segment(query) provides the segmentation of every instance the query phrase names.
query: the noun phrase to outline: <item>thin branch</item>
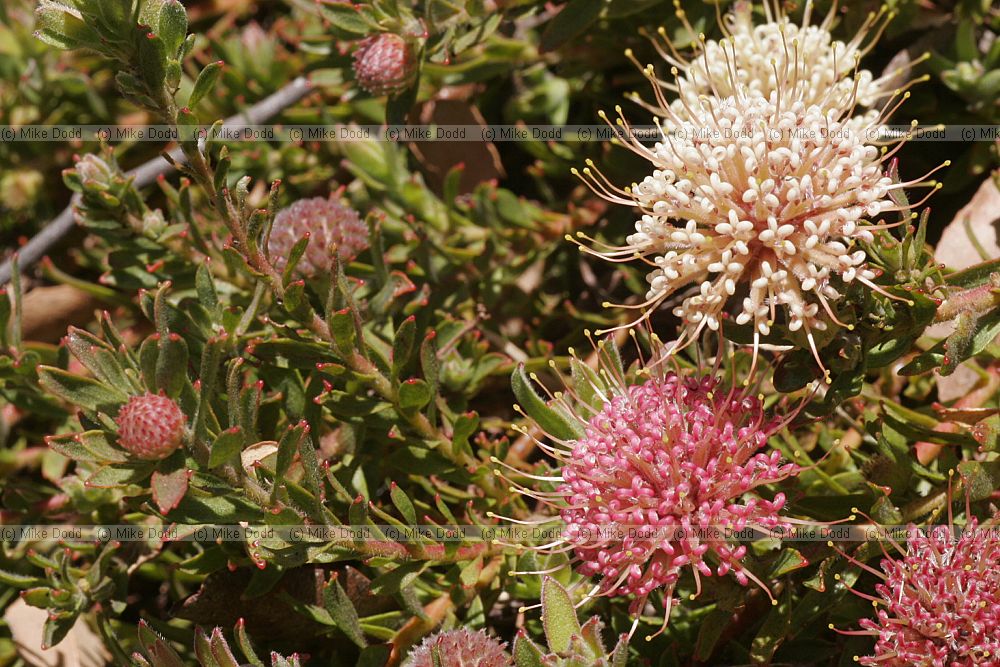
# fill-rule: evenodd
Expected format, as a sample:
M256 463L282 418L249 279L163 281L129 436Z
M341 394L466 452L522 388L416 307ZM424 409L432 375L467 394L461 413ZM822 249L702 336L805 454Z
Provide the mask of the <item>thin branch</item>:
M300 100L313 90L312 85L306 77L299 77L247 110L226 120L224 126L228 130L238 130L264 122ZM75 226L74 208L79 204L79 194L73 196L68 206L55 218L44 227L26 244L17 251L22 271L39 260ZM175 168L170 162L159 156L125 174L134 181L136 188L149 187L161 176L172 172ZM12 274L12 262L9 258L0 267L0 286L9 282ZM185 158L180 148L176 148L168 153L173 163L184 164Z

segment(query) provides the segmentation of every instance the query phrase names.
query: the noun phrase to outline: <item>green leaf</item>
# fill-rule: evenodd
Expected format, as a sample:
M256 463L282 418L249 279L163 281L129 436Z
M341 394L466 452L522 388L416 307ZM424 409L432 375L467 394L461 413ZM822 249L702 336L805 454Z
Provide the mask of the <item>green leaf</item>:
M417 517L415 509L412 502L404 491L393 482L390 486L390 496L393 504L407 522L411 525L417 524Z
M185 7L177 0L166 0L161 8L159 16L158 33L164 44L167 54L173 57L177 55L187 35L188 23Z
M229 461L238 455L242 450L245 438L239 426L235 426L224 431L216 438L211 447L208 465L213 468Z
M565 4L560 12L549 22L541 36L540 47L541 52L552 51L579 36L597 19L606 4L606 0L571 0Z
M440 361L438 358L438 348L436 340L436 332L432 330L425 337L420 349L420 363L423 374L429 384L432 398L437 394L440 381L441 367ZM434 422L436 418L436 405L434 401L431 401L427 416L430 421Z
M142 376L143 384L151 391L156 391L156 377L157 359L159 352L158 336L154 335L146 338L141 344L139 350L139 365Z
M618 642L613 651L611 657L611 667L627 667L628 651L628 633L623 633L620 637Z
M574 356L571 360L571 377L574 389L580 400L588 406L596 410L601 408L603 403L601 395L607 395L607 388L604 382L594 370Z
M287 429L279 441L275 473L277 478L283 478L287 473L299 448L299 441L303 438L308 426L304 420Z
M541 598L542 606L542 620L546 638L550 651L561 653L569 650L573 636L581 635L581 629L572 600L564 587L551 577L545 577L543 581Z
M249 637L246 632L245 623L244 619L240 618L237 622L235 628L235 634L237 642L248 663L252 667L265 667L264 663L256 654Z
M342 39L355 39L364 36L377 29L378 25L368 14L362 6L351 3L330 3L318 5L321 13L325 19L329 21L336 35Z
M156 363L155 375L156 389L163 392L171 398L177 398L180 394L187 379L188 361L188 348L186 342L179 335L172 333L165 337L161 336L158 345L158 353Z
M289 285L296 274L296 270L311 240L310 236L304 235L298 239L289 252L286 261L286 265L282 273L282 284L286 286Z
M48 583L44 579L12 572L4 570L0 570L0 583L4 584L11 587L19 589L24 589L32 587L41 587Z
M117 358L113 358L112 362L118 368L110 369L103 368L106 361L98 358L98 352L108 352L114 355L115 351L112 347L89 332L72 326L67 330L66 344L74 356L89 370L105 382L109 382L109 378L113 381L119 379L123 373L121 365L117 362ZM109 375L104 374L106 370L110 370Z
M348 307L334 312L330 319L330 327L337 350L342 357L349 358L356 349L356 332L354 322L354 316L352 312Z
M167 472L156 471L152 473L151 484L152 497L158 508L164 515L178 506L188 490L191 472L183 467L179 467L173 471Z
M76 375L58 368L47 366L39 366L38 371L40 384L48 391L76 406L95 411L101 410L117 415L117 408L128 400L128 396L124 393L115 388L109 387L91 379Z
M416 327L415 322L416 317L411 315L402 322L398 328L393 340L392 351L392 376L397 379L407 364L413 351Z
M143 483L153 471L155 464L150 463L127 466L104 466L100 468L87 478L84 484L88 487L99 488L120 488Z
M515 661L516 667L544 667L543 659L544 655L540 647L527 637L524 631L520 630L516 635L513 646L513 656Z
M982 352L1000 333L1000 307L977 318L967 325L972 328L970 332L966 332L963 327L962 316L959 317L955 332L947 339L947 354L941 369L941 375L949 375L964 361Z
M8 293L6 288L0 287L0 346L6 348L10 346L10 338L12 321L13 305L12 307L13 295Z
M468 440L476 431L479 427L480 421L479 415L474 412L459 414L452 425L452 451L457 454L459 451L468 446Z
M77 621L79 613L75 611L67 611L53 612L50 610L49 614L43 626L43 638L42 649L54 646L60 643L66 636L73 627Z
M203 98L214 90L216 85L223 70L224 62L220 60L208 64L200 72L196 80L187 104L188 108L194 109Z
M581 425L570 416L549 406L533 389L526 374L524 364L520 363L512 375L512 386L513 392L525 414L536 422L540 428L552 436L564 440L576 440L584 435L584 431Z
M772 565L768 575L768 579L775 579L795 570L800 569L809 565L808 559L803 556L799 550L790 548L785 548L779 553L778 557Z
M769 664L778 648L785 639L791 627L792 619L792 593L793 587L787 586L783 592L779 604L771 609L751 645L751 657L756 664Z
M166 51L163 41L153 33L143 34L137 37L138 47L138 61L141 77L152 93L158 92L164 85L166 78Z
M73 460L78 461L105 463L126 463L129 459L128 453L110 444L104 431L93 430L79 433L54 435L46 438L46 444L55 451Z
M956 490L955 497L967 494L968 499L973 502L983 500L990 497L996 489L1000 488L1000 461L979 462L967 461L958 464L958 469L962 483L962 491Z
M405 562L388 572L372 580L371 589L372 594L398 594L416 580L423 571L429 566L429 562Z
M49 3L40 5L36 12L36 23L37 29L34 36L45 43L60 49L66 50L89 46L96 48L100 43L100 37L87 23L56 3Z
M221 667L212 654L212 648L209 638L200 627L195 627L194 651L199 665L206 667Z
M209 261L206 260L199 264L195 278L196 289L200 304L211 314L218 318L221 314L219 298L215 286L215 281L209 266Z
M423 407L429 403L432 397L430 386L425 381L418 379L409 379L402 383L399 388L399 404L401 409L406 410L417 410Z
M184 667L184 663L178 655L157 633L153 631L145 621L140 621L138 627L138 636L140 644L145 648L147 654L153 661L156 667Z
M969 288L982 285L990 281L991 274L1000 272L1000 258L989 260L972 266L950 274L945 277L946 283L951 286L965 288Z
M339 573L334 572L324 586L323 591L324 606L339 629L355 644L362 649L367 646L356 609L348 596L338 581Z

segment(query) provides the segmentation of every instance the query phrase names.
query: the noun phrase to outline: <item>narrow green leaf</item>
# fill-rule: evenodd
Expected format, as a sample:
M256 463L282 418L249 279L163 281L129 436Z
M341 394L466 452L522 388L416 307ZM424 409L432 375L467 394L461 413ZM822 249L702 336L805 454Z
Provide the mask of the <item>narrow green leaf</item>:
M371 18L361 5L349 3L325 3L318 6L323 17L329 21L337 36L343 39L357 39L368 34L378 28L378 24Z
M224 62L220 60L207 64L199 74L193 87L187 106L192 109L196 108L199 102L208 94L213 91L223 70Z
M173 333L160 337L155 374L156 390L165 392L168 397L175 398L179 396L187 380L188 350L187 344L179 335Z
M53 613L50 609L49 614L43 626L43 638L42 649L52 647L60 643L67 635L76 623L79 615L78 611L62 611Z
M412 354L414 345L416 328L415 322L416 318L411 315L402 322L398 328L393 340L392 351L392 374L394 379L398 378L400 374L406 366Z
M299 263L307 248L310 241L310 237L304 234L293 246L288 255L285 268L283 269L282 278L283 284L287 286L295 275Z
M55 451L76 461L82 461L104 463L126 463L129 459L128 453L110 444L104 431L93 430L80 433L61 434L47 437L46 444Z
M323 591L323 599L325 608L339 629L355 644L362 649L368 646L361 627L357 611L338 580L339 573L334 572L324 586Z
M48 391L76 406L92 410L100 410L116 415L118 407L128 400L128 396L116 388L109 387L89 378L78 376L64 370L48 366L39 366L38 371L40 384Z
M239 426L235 426L224 431L216 438L211 447L208 465L211 468L221 465L229 461L238 455L242 450L245 438Z
M543 659L544 655L540 647L527 637L522 629L515 637L513 648L513 656L515 661L516 667L544 667Z
M212 275L208 259L200 264L196 272L195 283L199 301L206 311L216 316L221 315L220 304L213 275Z
M525 414L536 422L546 433L563 440L574 440L583 436L584 432L582 426L567 415L550 407L533 389L526 374L523 362L512 374L512 389Z
M159 334L148 337L140 344L139 353L139 365L142 376L143 383L147 389L155 393L157 390L156 376L157 362L159 351Z
M440 381L441 365L437 355L438 351L436 339L436 332L432 330L425 337L420 350L420 359L421 367L424 377L428 383L432 399L437 394ZM436 418L436 402L431 400L427 415L428 419L434 424Z
M195 633L194 650L200 667L220 667L212 654L212 649L210 639L200 627L195 627Z
M245 619L241 618L237 622L235 628L235 634L237 642L245 658L251 667L265 667L263 661L257 656L249 637L246 632L245 623Z
M46 580L40 578L7 571L5 570L0 570L0 582L8 586L19 589L24 589L32 587L42 587L47 583Z
M542 605L542 620L545 634L550 651L561 653L569 649L573 637L581 635L581 627L576 615L576 611L569 595L565 588L554 579L546 576L543 581L541 601Z
M390 486L390 497L395 507L410 525L415 525L417 522L417 517L415 509L412 502L404 491L394 482Z
M241 661L237 660L223 634L221 628L217 627L213 629L210 639L211 654L219 667L241 667Z
M100 468L87 478L84 484L88 487L99 488L120 488L144 482L150 476L154 469L154 464L149 463L127 466L104 466Z

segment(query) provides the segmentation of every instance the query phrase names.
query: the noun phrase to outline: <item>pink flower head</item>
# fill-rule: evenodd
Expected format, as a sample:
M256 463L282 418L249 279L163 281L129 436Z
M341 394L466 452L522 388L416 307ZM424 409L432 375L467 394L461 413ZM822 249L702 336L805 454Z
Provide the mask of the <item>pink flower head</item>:
M883 582L876 586L877 619L863 619L859 624L871 634L877 636L874 654L860 659L860 664L883 667L960 667L976 665L1000 666L1000 541L991 530L980 528L973 517L956 540L951 526L935 526L924 532L910 525L907 554L901 558L886 557L881 563Z
M333 196L329 198L313 198L299 200L279 212L275 218L268 242L268 254L275 267L280 271L286 266L290 252L297 242L308 233L310 237L304 254L297 267L297 271L305 277L313 277L330 270L332 266L330 247L335 244L341 262L349 262L369 246L368 229L356 210L339 203Z
M434 667L434 652L439 656L440 664L450 667L510 667L513 663L511 657L504 649L505 645L481 630L475 632L463 628L436 634L424 639L421 645L412 651L405 663L405 667Z
M385 95L394 96L404 91L414 82L417 72L417 60L411 41L405 37L392 33L385 32L370 36L361 41L354 55L354 70L356 78L361 87L374 95Z
M139 458L145 460L161 460L169 456L182 444L186 423L186 417L176 402L166 396L147 393L139 396L133 396L126 405L121 408L116 420L118 427L118 442L122 448Z
M637 616L651 593L662 589L666 600L665 621L669 618L673 590L685 568L691 568L700 591L700 577L731 574L744 586L752 580L767 591L767 587L743 565L747 549L729 531L784 531L791 527L779 514L786 500L781 492L768 501L753 491L797 474L799 466L783 461L779 451L763 451L770 436L784 425L784 420L768 417L758 399L724 385L712 376L683 376L670 372L649 372L649 367L640 372L649 378L638 384L627 384L622 378L605 385L600 379L612 380L613 372L594 373L594 390L604 405L578 415L583 435L554 447L540 445L560 462L559 477L536 477L557 482L553 492L521 491L556 506L565 528L560 540L540 548L573 552L577 571L600 579L590 595L634 595L631 611ZM564 411L570 408L560 396L556 397Z

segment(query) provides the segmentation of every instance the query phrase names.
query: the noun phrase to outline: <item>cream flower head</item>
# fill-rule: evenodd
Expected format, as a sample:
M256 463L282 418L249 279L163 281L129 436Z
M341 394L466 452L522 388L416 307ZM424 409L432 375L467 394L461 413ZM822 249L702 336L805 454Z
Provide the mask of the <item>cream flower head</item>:
M893 201L893 191L917 185L941 186L925 176L909 182L896 182L889 175L889 162L903 141L890 151L871 144L868 134L877 132L878 117L860 133L850 126L849 108L827 108L801 100L799 95L780 88L768 98L737 84L735 95L721 98L703 96L694 104L684 103L684 116L667 109L669 124L656 119L661 139L650 149L639 141L618 108L623 144L652 163L653 173L629 188L617 188L590 163L579 175L594 191L610 201L639 208L641 216L624 246L608 246L578 234L590 243L580 249L616 263L640 259L649 266L646 301L628 307L643 310L642 321L661 303L676 296L673 313L682 320L682 331L675 344L676 349L697 339L703 329L718 330L728 316L753 328L755 355L776 322L783 319L790 332L802 331L820 368L825 371L814 335L832 323L851 329L838 319L831 304L842 298L844 287L856 281L888 297L898 299L874 283L879 273L867 265L866 253L857 243L874 241L873 232L909 222L910 215L887 224L873 224L870 220L889 212L906 212L923 204Z
M896 82L916 64L930 56L926 53L878 77L860 66L860 59L871 50L894 15L885 8L869 14L854 38L846 42L835 39L831 33L837 8L836 0L821 23L812 26L812 0L806 2L801 23L794 23L778 2L772 8L770 0L763 2L765 23L754 24L751 2L739 0L725 17L719 16L717 21L724 36L721 40L706 40L702 34L685 57L671 40L662 26L650 40L660 55L679 74L673 83L653 77L657 93L657 104L647 104L635 93L630 98L669 121L666 102L660 91L667 91L678 96L669 106L674 115L684 116L686 106L696 106L700 95L711 95L722 98L734 95L737 89L768 98L779 91L791 92L796 101L822 108L852 108L848 122L854 130L861 131L880 115L875 105L899 93ZM695 34L679 2L675 1L676 14L689 33ZM626 54L640 69L648 70L650 66L642 67L629 49ZM908 86L926 80L925 76L911 81Z

